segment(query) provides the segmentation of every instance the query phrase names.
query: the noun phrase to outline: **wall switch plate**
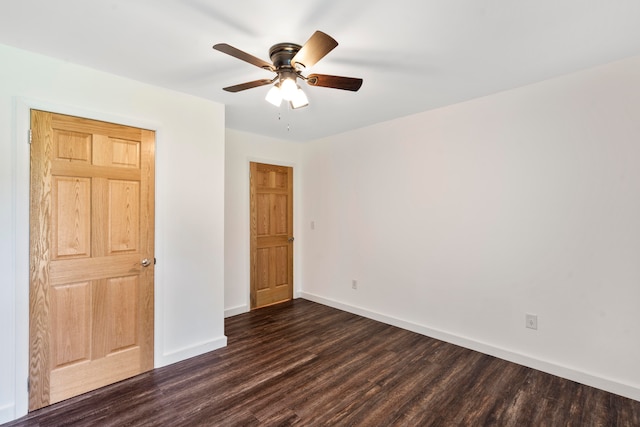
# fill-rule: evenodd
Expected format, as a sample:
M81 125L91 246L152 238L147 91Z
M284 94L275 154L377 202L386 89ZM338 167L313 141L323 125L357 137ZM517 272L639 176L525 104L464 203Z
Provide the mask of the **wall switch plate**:
M311 221L310 224L310 228L311 230L315 230L315 221Z
M352 280L352 289L357 290L358 284L357 285L357 280Z
M538 328L538 322L537 315L531 314L526 314L526 328L537 330Z

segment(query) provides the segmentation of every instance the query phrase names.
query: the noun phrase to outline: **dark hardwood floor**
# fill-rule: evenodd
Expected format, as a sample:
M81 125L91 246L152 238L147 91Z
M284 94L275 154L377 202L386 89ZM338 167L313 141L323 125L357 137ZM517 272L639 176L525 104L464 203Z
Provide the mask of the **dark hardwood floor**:
M384 324L304 300L290 302L226 319L228 347L168 366L34 412L5 426L264 426L289 425L322 426L333 425L362 426L640 426L640 402L625 398Z

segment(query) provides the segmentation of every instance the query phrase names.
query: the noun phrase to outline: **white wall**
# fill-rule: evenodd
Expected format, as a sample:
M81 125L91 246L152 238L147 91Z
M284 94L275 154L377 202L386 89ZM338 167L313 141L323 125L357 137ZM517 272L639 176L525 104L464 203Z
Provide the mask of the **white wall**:
M255 134L227 129L226 134L225 205L225 317L247 312L250 308L249 291L250 284L249 267L249 246L250 242L249 215L249 165L251 161L293 167L294 177L294 252L294 297L299 290L301 274L300 269L300 249L303 239L299 237L300 225L298 219L301 215L301 190L302 184L299 166L300 154L302 146L298 143L283 141Z
M35 107L157 130L156 159L156 285L155 366L161 366L226 345L223 322L224 236L224 107L219 104L155 87L8 47L0 46L0 202L0 361L0 423L16 418L26 413L27 397L26 385L28 369L28 237L29 150L26 137L29 124L29 107Z
M382 320L640 400L640 96L640 57L630 59L506 92L323 139L306 145L303 154L303 297ZM525 329L525 312L539 315L539 330ZM352 278L358 280L358 290L351 289ZM315 220L314 232L306 225Z

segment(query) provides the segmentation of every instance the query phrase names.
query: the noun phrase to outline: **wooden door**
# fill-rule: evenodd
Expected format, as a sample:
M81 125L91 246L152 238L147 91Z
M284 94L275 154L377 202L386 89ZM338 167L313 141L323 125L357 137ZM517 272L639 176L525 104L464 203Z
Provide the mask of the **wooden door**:
M30 346L29 409L33 410L138 374L153 368L154 186L154 132L115 124L32 110L31 118L30 293Z
M289 167L271 165L252 162L250 166L250 223L251 235L250 254L251 309L253 309L289 300L293 298L293 169Z

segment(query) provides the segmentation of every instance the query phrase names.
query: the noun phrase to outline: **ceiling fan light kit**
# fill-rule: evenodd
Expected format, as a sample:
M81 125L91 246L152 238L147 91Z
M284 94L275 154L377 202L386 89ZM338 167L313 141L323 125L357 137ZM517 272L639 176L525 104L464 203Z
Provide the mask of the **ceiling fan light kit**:
M301 108L308 105L308 99L306 95L299 85L289 78L283 80L274 84L271 89L267 93L265 99L274 106L279 107L283 100L289 101L290 107L293 109Z
M280 43L270 47L269 54L272 64L224 43L213 45L214 49L276 74L273 79L263 79L222 88L226 91L236 92L261 86L273 84L265 99L270 103L276 106L280 106L283 99L287 101L292 109L302 108L308 105L308 98L304 92L297 83L298 78L305 81L311 86L325 87L353 91L358 91L364 80L357 78L316 74L312 74L307 77L302 74L302 70L311 67L335 48L339 44L332 37L320 31L316 31L306 43L302 46L292 43Z

